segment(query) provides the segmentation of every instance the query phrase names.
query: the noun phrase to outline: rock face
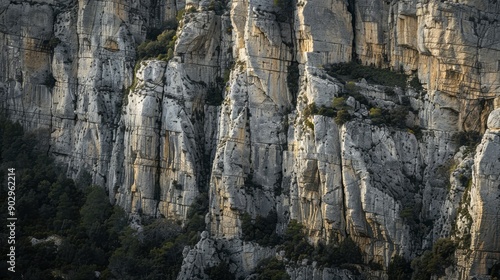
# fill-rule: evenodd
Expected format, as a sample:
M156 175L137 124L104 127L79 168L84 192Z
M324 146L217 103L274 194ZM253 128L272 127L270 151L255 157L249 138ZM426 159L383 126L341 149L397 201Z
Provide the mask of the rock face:
M196 248L186 249L180 279L205 279L204 269L227 260L238 277L247 277L261 259L281 254L276 249L242 241L242 215L247 213L253 218L277 212L277 233L283 233L292 218L305 226L311 243L334 242L349 237L361 247L365 263L376 263L386 269L395 254L414 259L441 237L457 241L456 265L447 270L448 279L486 277L500 259L498 203L500 126L500 4L495 1L367 1L363 0L291 1L282 0L184 1L11 1L0 1L0 66L1 70L0 107L4 114L51 141L51 153L67 167L67 173L74 178L89 178L109 191L110 199L130 212L185 221L189 207L200 193L210 194L207 229ZM405 72L421 82L424 88L390 88L359 81L347 86L324 72L327 64L352 61ZM136 47L145 40L147 31L175 18L183 8L187 8L177 30L174 57L168 62L157 60L136 61ZM352 84L369 105L351 96L345 100L351 119L343 124L332 117L309 113L311 105L331 107L333 99L347 92ZM349 279L355 276L347 270L324 269L305 263L288 267L292 279ZM390 110L407 108L408 114L400 119L401 127L375 123L369 106ZM459 138L472 130L484 134L477 149L459 148Z

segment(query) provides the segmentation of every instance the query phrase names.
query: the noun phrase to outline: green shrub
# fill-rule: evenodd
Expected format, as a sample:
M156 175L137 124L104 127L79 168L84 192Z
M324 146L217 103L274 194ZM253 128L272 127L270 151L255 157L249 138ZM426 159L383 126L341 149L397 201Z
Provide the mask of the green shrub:
M201 192L197 197L193 203L189 208L187 214L186 228L186 232L192 232L197 233L205 230L206 226L205 221L205 216L208 211L208 202L209 200L207 192Z
M306 106L303 113L304 115L304 117L308 118L310 116L315 115L319 112L318 111L317 107L315 103L311 103Z
M345 97L335 97L333 100L332 105L334 109L339 110L345 109L349 107L346 104L347 98Z
M157 27L153 27L148 30L146 34L146 40L150 40L152 41L156 40L159 35L166 30L176 30L178 26L178 22L175 20L169 20L162 23Z
M325 68L328 74L334 77L343 81L346 79L356 79L365 78L369 82L386 86L397 86L401 88L406 88L407 75L393 71L389 69L382 69L369 66L365 66L354 62L350 62L348 63L342 63L334 64L330 65Z
M321 115L329 117L335 117L336 113L334 109L330 107L321 106L319 110L318 109L318 114Z
M419 92L423 90L424 89L419 79L418 80L418 76L414 76L410 81L410 87L411 87L417 91Z
M257 276L257 280L289 280L290 278L286 271L286 268L283 262L280 261L275 258L268 258L259 262L254 272Z
M374 107L370 109L370 111L369 116L372 121L372 124L377 125L385 123L382 111L382 109L375 107Z
M349 264L363 264L363 256L361 250L353 240L348 237L338 243L331 243L327 245L320 243L315 247L310 244L306 235L304 226L295 220L291 220L287 228L283 239L284 241L281 247L285 252L285 257L293 261L300 260L306 258L312 261L317 261L320 266L334 267L343 266Z
M251 216L247 213L242 214L241 217L242 239L246 241L254 241L263 246L273 246L279 244L280 238L276 232L277 219L277 215L276 211L270 211L268 215L265 217L258 215L253 222Z
M338 110L337 115L334 120L335 120L336 124L341 126L351 119L351 115L350 114L347 110L343 109L339 111Z
M209 6L208 5L208 10L214 11L216 15L222 15L224 12L226 8L227 2L226 4L226 0L211 0Z
M480 143L482 137L480 133L475 131L461 131L453 135L452 140L459 146L465 146L474 147Z
M183 18L185 14L185 9L180 9L182 10L178 10L176 17L177 22L181 22L181 21Z
M399 106L389 111L387 117L387 123L393 127L404 128L406 127L406 122L407 116L409 112L409 107Z
M418 140L422 140L423 134L421 127L417 126L414 127L410 129L409 127L407 131L410 133L414 134L416 139Z
M359 88L356 86L354 82L350 81L348 82L347 82L345 86L345 90L347 95L351 96L356 99L359 103L369 106L369 104L368 100L364 95L359 92Z
M400 128L406 128L406 119L409 112L408 107L400 106L402 107L397 107L391 110L385 110L375 107L371 107L369 116L372 121L372 124L376 125L380 125L384 124L390 126Z
M291 220L288 226L284 236L285 241L282 246L285 253L286 258L293 260L299 260L310 256L314 250L313 246L309 244L307 238L305 234L305 229L303 225L299 223L295 220Z
M176 36L176 31L172 29L167 29L161 33L157 36L156 40L147 40L139 45L137 48L137 54L138 60L148 59L149 58L155 58L166 61L170 60L173 56L173 50L175 46Z
M388 274L388 278L392 280L410 280L413 271L412 271L410 263L407 261L402 257L398 255L396 255L391 261L388 267L387 274Z
M314 123L308 119L305 120L305 125L312 131L314 131Z
M443 238L438 240L433 246L432 251L426 251L422 256L418 258L413 260L411 265L414 270L413 279L418 280L424 280L430 279L432 275L439 276L444 276L445 268L446 268L454 264L454 253L456 249L456 244L449 239Z
M223 96L223 91L221 88L212 86L207 89L206 100L205 98L206 104L214 106L220 106L222 103L224 99Z

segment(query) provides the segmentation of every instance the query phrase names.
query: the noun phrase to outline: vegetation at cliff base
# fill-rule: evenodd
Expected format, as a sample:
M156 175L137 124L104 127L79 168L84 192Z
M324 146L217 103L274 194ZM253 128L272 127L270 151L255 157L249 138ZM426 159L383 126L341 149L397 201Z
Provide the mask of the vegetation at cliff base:
M199 197L188 212L188 220L184 228L175 222L164 219L154 219L142 218L142 231L136 231L128 226L129 217L120 207L111 205L106 191L102 187L88 185L88 173L76 182L64 176L62 170L47 153L49 144L38 141L39 135L24 132L20 124L0 119L0 162L1 170L15 167L16 187L16 268L17 274L13 277L28 279L176 279L182 263L182 251L185 245L194 245L199 239L199 232L205 229L204 215L208 206L206 197ZM4 255L0 267L0 279L12 278L7 274L7 263ZM6 190L8 184L4 183L1 188L2 197L0 208L7 209ZM7 240L7 227L2 227L0 234L1 240ZM1 182L6 182L6 172L0 172ZM0 218L6 220L7 211L0 211Z
M443 238L436 241L436 242L433 246L431 251L427 251L421 256L417 258L412 261L411 265L414 271L413 278L411 279L418 280L424 280L431 279L431 276L444 276L445 269L450 266L454 264L454 255L456 248L456 243L451 240L446 238Z

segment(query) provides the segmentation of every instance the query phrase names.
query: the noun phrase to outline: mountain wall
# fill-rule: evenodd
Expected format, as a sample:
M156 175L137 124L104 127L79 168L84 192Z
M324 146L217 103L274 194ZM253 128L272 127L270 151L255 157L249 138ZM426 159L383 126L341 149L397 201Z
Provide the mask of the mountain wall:
M500 4L496 1L440 1L290 0L176 1L172 0L110 1L43 0L25 1L0 1L0 108L5 115L50 141L50 153L67 166L67 174L74 178L86 178L106 188L111 199L129 212L184 221L195 198L202 193L209 193L209 208L205 219L207 227L197 246L186 252L183 268L178 279L206 279L204 269L226 260L237 275L246 277L261 259L281 254L279 249L243 240L242 217L248 213L253 219L276 213L276 232L282 235L291 219L304 225L311 243L334 242L350 238L361 248L364 263L380 264L383 272L367 270L360 275L383 275L393 256L400 255L413 260L440 238L449 238L459 244L454 256L455 264L447 269L445 279L487 278L500 259L498 203L500 153ZM328 74L329 64L349 61L400 71L417 80L423 88L382 86L363 78L347 83ZM169 62L156 59L137 61L136 47L145 40L149 31L175 19L180 14L173 57ZM287 268L293 279L329 279L335 276L354 277L348 270L325 269L302 262ZM351 119L340 123L331 115L311 111L311 106L331 108L333 100L345 96L345 110ZM407 113L393 117L403 125L379 124L374 118L373 107L389 112L406 109ZM475 148L461 147L460 136L482 134L481 143Z

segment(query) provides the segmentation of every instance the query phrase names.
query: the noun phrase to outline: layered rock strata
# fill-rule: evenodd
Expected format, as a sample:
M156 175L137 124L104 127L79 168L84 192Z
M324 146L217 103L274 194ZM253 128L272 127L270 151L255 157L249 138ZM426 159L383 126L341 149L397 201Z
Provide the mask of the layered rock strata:
M377 263L386 268L394 255L414 258L440 238L449 237L458 242L457 265L448 270L448 278L486 277L499 258L496 188L499 182L498 147L500 76L500 5L495 1L339 1L279 1L245 0L221 1L218 9L209 1L11 1L0 2L0 66L1 70L0 107L9 118L21 122L25 128L51 140L50 152L68 167L67 173L74 178L90 177L94 183L108 188L110 199L130 212L185 221L189 206L200 193L210 193L207 229L197 246L185 252L185 263L178 279L204 278L204 269L222 261L232 261L231 269L239 276L247 276L261 259L279 254L275 249L241 241L243 213L255 218L277 212L277 232L282 234L291 218L303 224L312 243L331 242L350 237L361 247L365 263ZM324 65L352 61L402 71L419 79L424 90L389 88L356 80L357 91L368 99L369 106L349 96L346 101L351 120L338 125L332 117L306 114L310 105L331 107L333 99L347 92L343 83L325 73ZM136 47L144 41L148 30L176 17L182 8L187 8L177 31L174 58L168 62L155 60L136 62ZM403 128L375 124L370 117L370 105L387 110L408 107ZM348 271L334 271L305 264L290 265L289 272L293 279L328 278L334 274L351 277ZM456 139L464 130L485 133L477 150L458 147ZM221 95L223 102L212 103L213 97Z

